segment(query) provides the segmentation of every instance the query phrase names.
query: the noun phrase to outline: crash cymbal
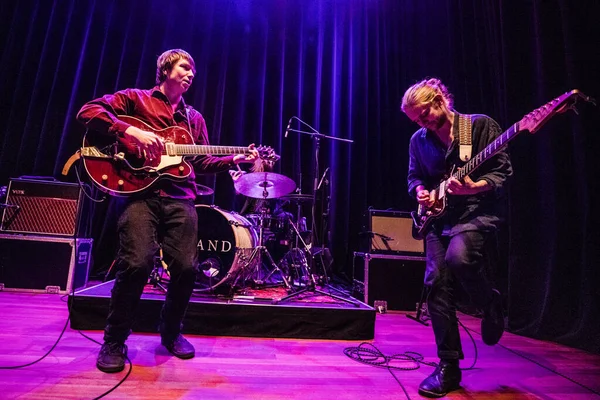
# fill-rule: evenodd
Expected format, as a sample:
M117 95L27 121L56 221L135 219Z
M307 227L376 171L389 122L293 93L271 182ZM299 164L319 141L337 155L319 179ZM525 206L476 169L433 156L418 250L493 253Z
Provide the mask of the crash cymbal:
M293 193L295 194L289 194L281 197L281 200L288 200L290 201L299 203L304 202L312 202L313 200L313 196L308 194L299 194Z
M215 191L211 188L200 184L196 184L197 194L197 196L201 196L212 195L214 192Z
M249 197L263 199L278 198L290 193L296 189L296 185L293 180L283 175L270 172L254 172L242 175L234 184L237 191L242 194Z

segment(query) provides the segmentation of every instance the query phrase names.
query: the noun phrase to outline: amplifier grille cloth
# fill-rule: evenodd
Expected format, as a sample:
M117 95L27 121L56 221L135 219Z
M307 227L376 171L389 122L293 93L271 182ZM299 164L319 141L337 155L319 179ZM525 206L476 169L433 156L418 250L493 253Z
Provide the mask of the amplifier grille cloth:
M45 197L18 196L12 195L10 198L10 204L19 206L19 208L6 208L1 230L19 232L24 232L41 233L72 236L75 232L77 209L77 200Z

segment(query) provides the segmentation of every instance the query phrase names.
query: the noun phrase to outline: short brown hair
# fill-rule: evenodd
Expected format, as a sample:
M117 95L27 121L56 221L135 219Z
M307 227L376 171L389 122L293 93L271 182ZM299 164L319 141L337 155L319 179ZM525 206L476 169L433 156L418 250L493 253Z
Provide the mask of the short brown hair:
M440 79L434 78L427 78L413 85L407 89L403 97L401 107L402 111L405 111L407 107L413 108L412 107L431 102L436 96L440 95L448 108L452 108L454 101L453 95L449 91L447 87L442 83Z
M167 77L167 74L172 68L180 59L184 59L190 62L191 66L195 71L195 63L192 57L189 53L184 50L180 49L172 49L164 52L158 57L157 61L156 80L156 84L158 85L165 81Z

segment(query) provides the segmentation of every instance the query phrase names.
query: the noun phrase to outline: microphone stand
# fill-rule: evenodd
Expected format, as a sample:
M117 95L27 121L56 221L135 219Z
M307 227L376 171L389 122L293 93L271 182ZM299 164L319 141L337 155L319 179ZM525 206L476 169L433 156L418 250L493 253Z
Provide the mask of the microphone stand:
M315 217L316 215L316 196L320 173L319 168L320 142L321 138L335 140L348 143L353 143L353 140L324 135L297 117L290 118L290 124L294 118L311 129L311 131L307 131L292 129L288 126L286 130L286 137L288 132L294 132L311 136L314 143L313 184L311 212L311 221L313 236L313 242L311 248L314 248L317 241ZM298 296L303 293L309 291L325 295L351 304L360 308L360 304L350 299L341 297L318 289L316 287L316 280L314 279L315 263L315 259L307 245L302 241L306 250L309 263L309 279L305 288L273 302L278 303ZM343 292L338 289L326 284L328 288L343 294ZM325 279L328 280L328 278L325 271ZM321 247L321 257L323 250Z
M385 235L376 232L370 231L365 232L370 235L371 239L372 247L375 248L374 241L375 236L379 237L385 246L387 251L392 251L391 246L390 248L389 241L395 240L394 239Z

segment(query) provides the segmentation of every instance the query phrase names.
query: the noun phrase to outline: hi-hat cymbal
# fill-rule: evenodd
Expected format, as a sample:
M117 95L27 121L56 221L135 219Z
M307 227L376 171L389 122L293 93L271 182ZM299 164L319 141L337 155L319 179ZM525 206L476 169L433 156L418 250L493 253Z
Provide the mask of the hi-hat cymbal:
M237 191L242 194L249 197L263 199L278 198L290 193L295 190L296 186L295 182L291 179L283 175L270 172L255 172L242 175L234 184Z
M281 197L281 200L288 200L290 201L299 203L304 202L312 202L313 200L313 196L308 194L300 194L292 193L294 194L289 194Z
M212 195L214 192L214 190L212 188L199 184L196 183L197 195L198 196Z

